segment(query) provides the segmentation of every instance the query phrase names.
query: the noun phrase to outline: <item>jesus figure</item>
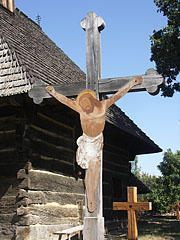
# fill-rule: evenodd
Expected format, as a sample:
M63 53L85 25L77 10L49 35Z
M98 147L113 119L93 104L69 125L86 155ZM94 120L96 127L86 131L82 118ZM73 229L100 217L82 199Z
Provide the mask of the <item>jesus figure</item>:
M109 98L101 101L98 100L94 91L90 90L84 90L78 95L76 100L70 99L63 95L56 92L52 86L46 87L46 91L60 102L64 104L75 111L79 113L80 117L81 126L83 131L83 135L78 138L77 140L78 150L77 148L76 159L77 163L84 169L86 169L85 182L87 198L88 212L94 212L96 208L96 202L95 197L96 189L99 177L100 170L101 164L101 153L103 146L103 132L105 125L105 117L107 109L113 104L127 93L133 86L138 85L142 83L142 76L135 76L133 80L124 85L121 89Z

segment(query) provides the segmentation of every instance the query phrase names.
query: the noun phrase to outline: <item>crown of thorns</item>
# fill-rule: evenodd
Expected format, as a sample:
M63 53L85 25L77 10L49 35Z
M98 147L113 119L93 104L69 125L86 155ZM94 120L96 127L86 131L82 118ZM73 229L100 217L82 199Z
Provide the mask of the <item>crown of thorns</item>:
M86 94L88 93L89 94L94 98L96 99L96 95L94 91L92 90L91 90L88 89L84 90L78 94L77 99L77 103L79 104L80 97L81 97Z

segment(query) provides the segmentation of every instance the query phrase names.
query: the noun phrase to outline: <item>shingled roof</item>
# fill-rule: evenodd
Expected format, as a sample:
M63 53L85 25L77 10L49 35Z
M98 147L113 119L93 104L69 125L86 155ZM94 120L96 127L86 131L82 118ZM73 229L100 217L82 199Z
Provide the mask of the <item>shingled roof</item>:
M29 91L35 82L40 82L44 84L59 84L80 82L85 81L85 73L43 32L39 25L34 22L23 13L17 9L12 13L2 6L0 4L0 81L0 97L3 97L12 95L25 93ZM148 137L114 104L108 111L106 120L111 124L131 135L148 144L149 149L144 152L158 152L162 150Z
M48 84L56 84L77 82L85 80L85 73L58 47L56 45L42 30L39 25L34 22L16 8L14 14L7 10L0 4L0 61L1 65L0 76L0 96L6 96L29 91L34 81L41 81Z

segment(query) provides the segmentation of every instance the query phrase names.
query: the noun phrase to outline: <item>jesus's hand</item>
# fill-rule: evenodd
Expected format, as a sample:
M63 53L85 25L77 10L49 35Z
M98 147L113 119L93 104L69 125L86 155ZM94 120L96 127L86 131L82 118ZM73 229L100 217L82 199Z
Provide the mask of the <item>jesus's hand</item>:
M137 85L142 84L142 76L138 76L134 77L134 85Z
M52 95L55 93L54 87L50 86L49 86L45 88L48 93Z

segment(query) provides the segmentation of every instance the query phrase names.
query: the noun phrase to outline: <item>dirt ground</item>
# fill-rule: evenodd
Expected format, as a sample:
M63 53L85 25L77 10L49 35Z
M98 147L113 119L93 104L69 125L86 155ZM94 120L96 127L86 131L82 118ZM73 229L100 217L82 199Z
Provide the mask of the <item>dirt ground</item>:
M176 217L141 217L138 221L138 240L180 240L180 221L177 220ZM128 239L127 234L128 230L126 229L123 231L113 231L106 235L105 236L105 240L117 240L119 239L126 240Z

